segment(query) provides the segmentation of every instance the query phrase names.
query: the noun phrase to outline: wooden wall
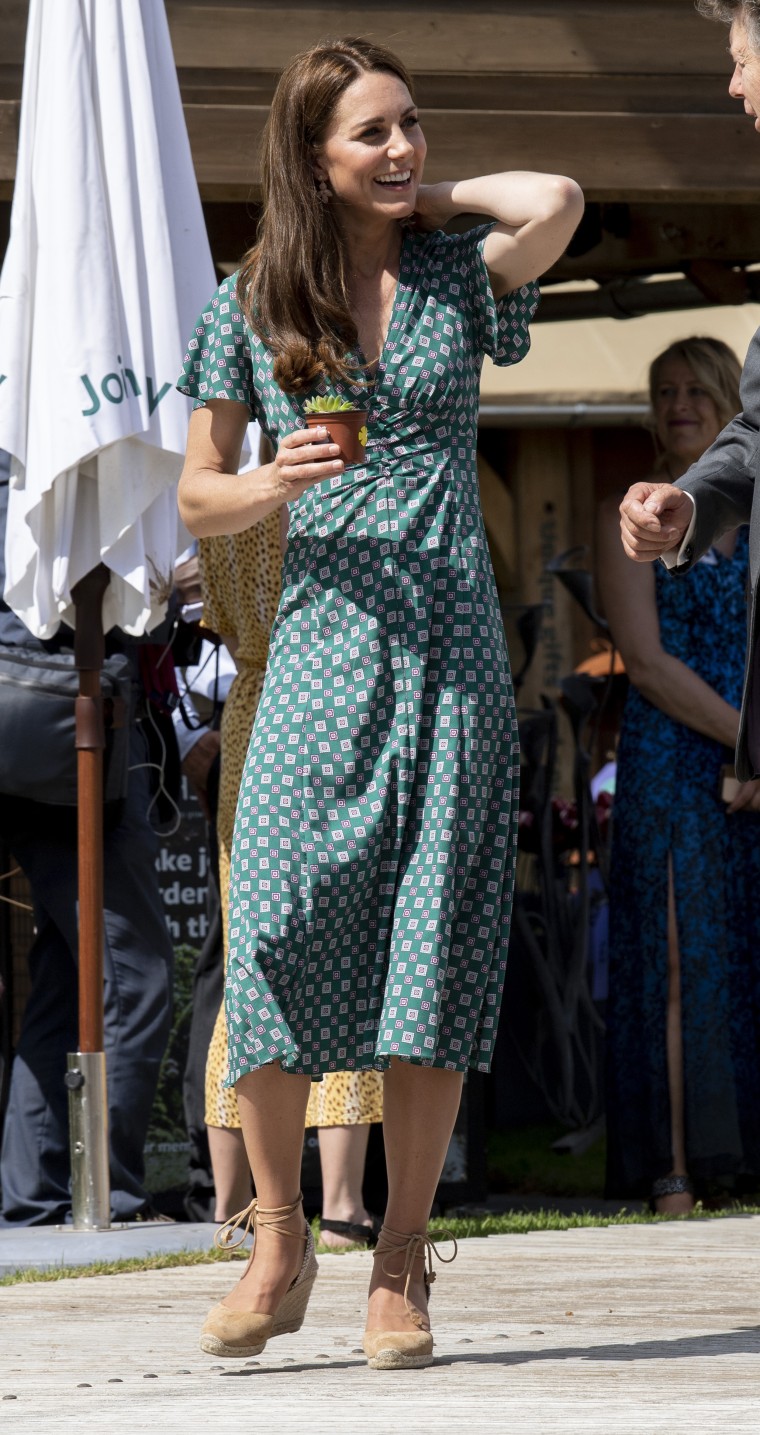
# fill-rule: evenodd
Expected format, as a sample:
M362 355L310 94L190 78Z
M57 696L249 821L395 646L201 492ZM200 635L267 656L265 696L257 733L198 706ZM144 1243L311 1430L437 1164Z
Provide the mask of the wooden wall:
M432 180L517 166L570 173L583 184L590 208L570 253L552 270L551 279L678 271L698 261L726 266L754 262L760 254L760 142L751 123L727 93L729 73L725 28L700 19L689 0L389 0L361 5L298 0L169 0L166 5L189 132L214 255L219 267L234 265L254 237L260 185L257 150L277 75L294 52L327 35L360 33L396 47L414 72L429 148L427 175ZM15 164L27 0L2 0L0 7L0 250L7 230Z
M167 10L198 175L204 197L229 200L256 197L258 185L257 147L276 75L294 52L327 35L359 33L395 46L417 76L430 148L429 178L512 167L549 168L576 175L592 201L757 202L760 155L752 126L727 95L728 64L724 29L698 18L688 0L417 0L412 3L328 4L289 0L167 0ZM0 184L12 181L27 0L4 0L0 10Z

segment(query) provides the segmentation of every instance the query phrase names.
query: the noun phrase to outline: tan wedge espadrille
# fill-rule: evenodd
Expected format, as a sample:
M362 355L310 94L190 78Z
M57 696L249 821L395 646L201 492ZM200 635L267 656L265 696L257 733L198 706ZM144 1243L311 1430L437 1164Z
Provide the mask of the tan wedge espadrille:
M305 1253L300 1271L286 1292L274 1314L231 1310L222 1302L213 1307L207 1317L201 1334L200 1345L203 1352L216 1356L236 1358L248 1358L261 1354L270 1338L286 1333L295 1332L301 1328L318 1269L311 1229L306 1223L304 1232L298 1234L287 1229L282 1223L295 1214L302 1200L300 1194L298 1200L286 1207L270 1209L261 1208L256 1200L222 1226L215 1236L215 1244L222 1249L234 1249L241 1245L250 1231L255 1245L257 1227L263 1226L305 1242ZM231 1239L236 1232L241 1232L236 1240Z
M420 1256L423 1261L423 1274L426 1296L430 1298L432 1284L437 1277L433 1269L433 1256L445 1263L453 1262L457 1253L457 1243L452 1234L444 1233L444 1238L453 1242L454 1251L451 1257L443 1257L432 1239L425 1233L402 1234L382 1226L374 1256L382 1260L382 1271L393 1279L405 1279L403 1295L407 1315L417 1329L409 1331L364 1331L363 1346L370 1368L383 1370L421 1368L433 1363L433 1338L421 1311L409 1301L408 1294L415 1259ZM400 1271L389 1270L387 1260L394 1255L404 1256Z

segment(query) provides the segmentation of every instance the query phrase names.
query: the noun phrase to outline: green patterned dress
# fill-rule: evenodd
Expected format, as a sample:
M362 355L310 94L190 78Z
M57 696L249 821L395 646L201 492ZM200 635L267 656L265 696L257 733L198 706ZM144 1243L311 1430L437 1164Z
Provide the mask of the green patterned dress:
M272 635L268 668L239 795L231 863L229 960L226 990L230 1085L266 1062L315 1077L336 1070L384 1069L392 1056L450 1070L490 1069L507 955L515 860L518 765L517 729L506 645L479 502L476 455L479 379L483 353L505 367L525 357L538 293L531 285L494 302L482 251L489 225L462 235L404 233L398 284L387 338L370 396L366 464L312 487L291 505L282 595ZM303 423L303 403L274 384L271 354L241 316L233 276L218 289L191 338L179 388L201 404L215 397L245 403L274 444ZM363 407L367 388L345 384L339 392Z

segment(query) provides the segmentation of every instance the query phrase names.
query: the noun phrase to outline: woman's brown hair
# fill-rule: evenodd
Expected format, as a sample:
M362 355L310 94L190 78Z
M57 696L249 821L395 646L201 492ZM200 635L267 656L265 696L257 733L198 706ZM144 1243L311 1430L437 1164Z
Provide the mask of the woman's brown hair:
M263 136L261 163L264 208L255 245L244 258L238 280L238 298L248 323L274 354L274 379L284 392L297 393L314 386L323 376L333 381L357 376L356 371L347 361L347 351L357 344L357 330L350 311L344 245L331 205L320 201L313 165L343 92L364 73L383 72L396 75L412 93L412 82L402 62L391 52L364 39L343 39L320 44L294 58L280 76Z

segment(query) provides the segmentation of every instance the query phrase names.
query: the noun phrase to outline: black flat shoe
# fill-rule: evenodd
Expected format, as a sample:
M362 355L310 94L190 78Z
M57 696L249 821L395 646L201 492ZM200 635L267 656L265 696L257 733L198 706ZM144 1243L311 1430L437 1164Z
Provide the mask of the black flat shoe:
M320 1219L320 1232L324 1231L345 1237L354 1244L362 1244L371 1249L376 1246L382 1224L378 1217L370 1214L370 1224L353 1223L326 1219Z

